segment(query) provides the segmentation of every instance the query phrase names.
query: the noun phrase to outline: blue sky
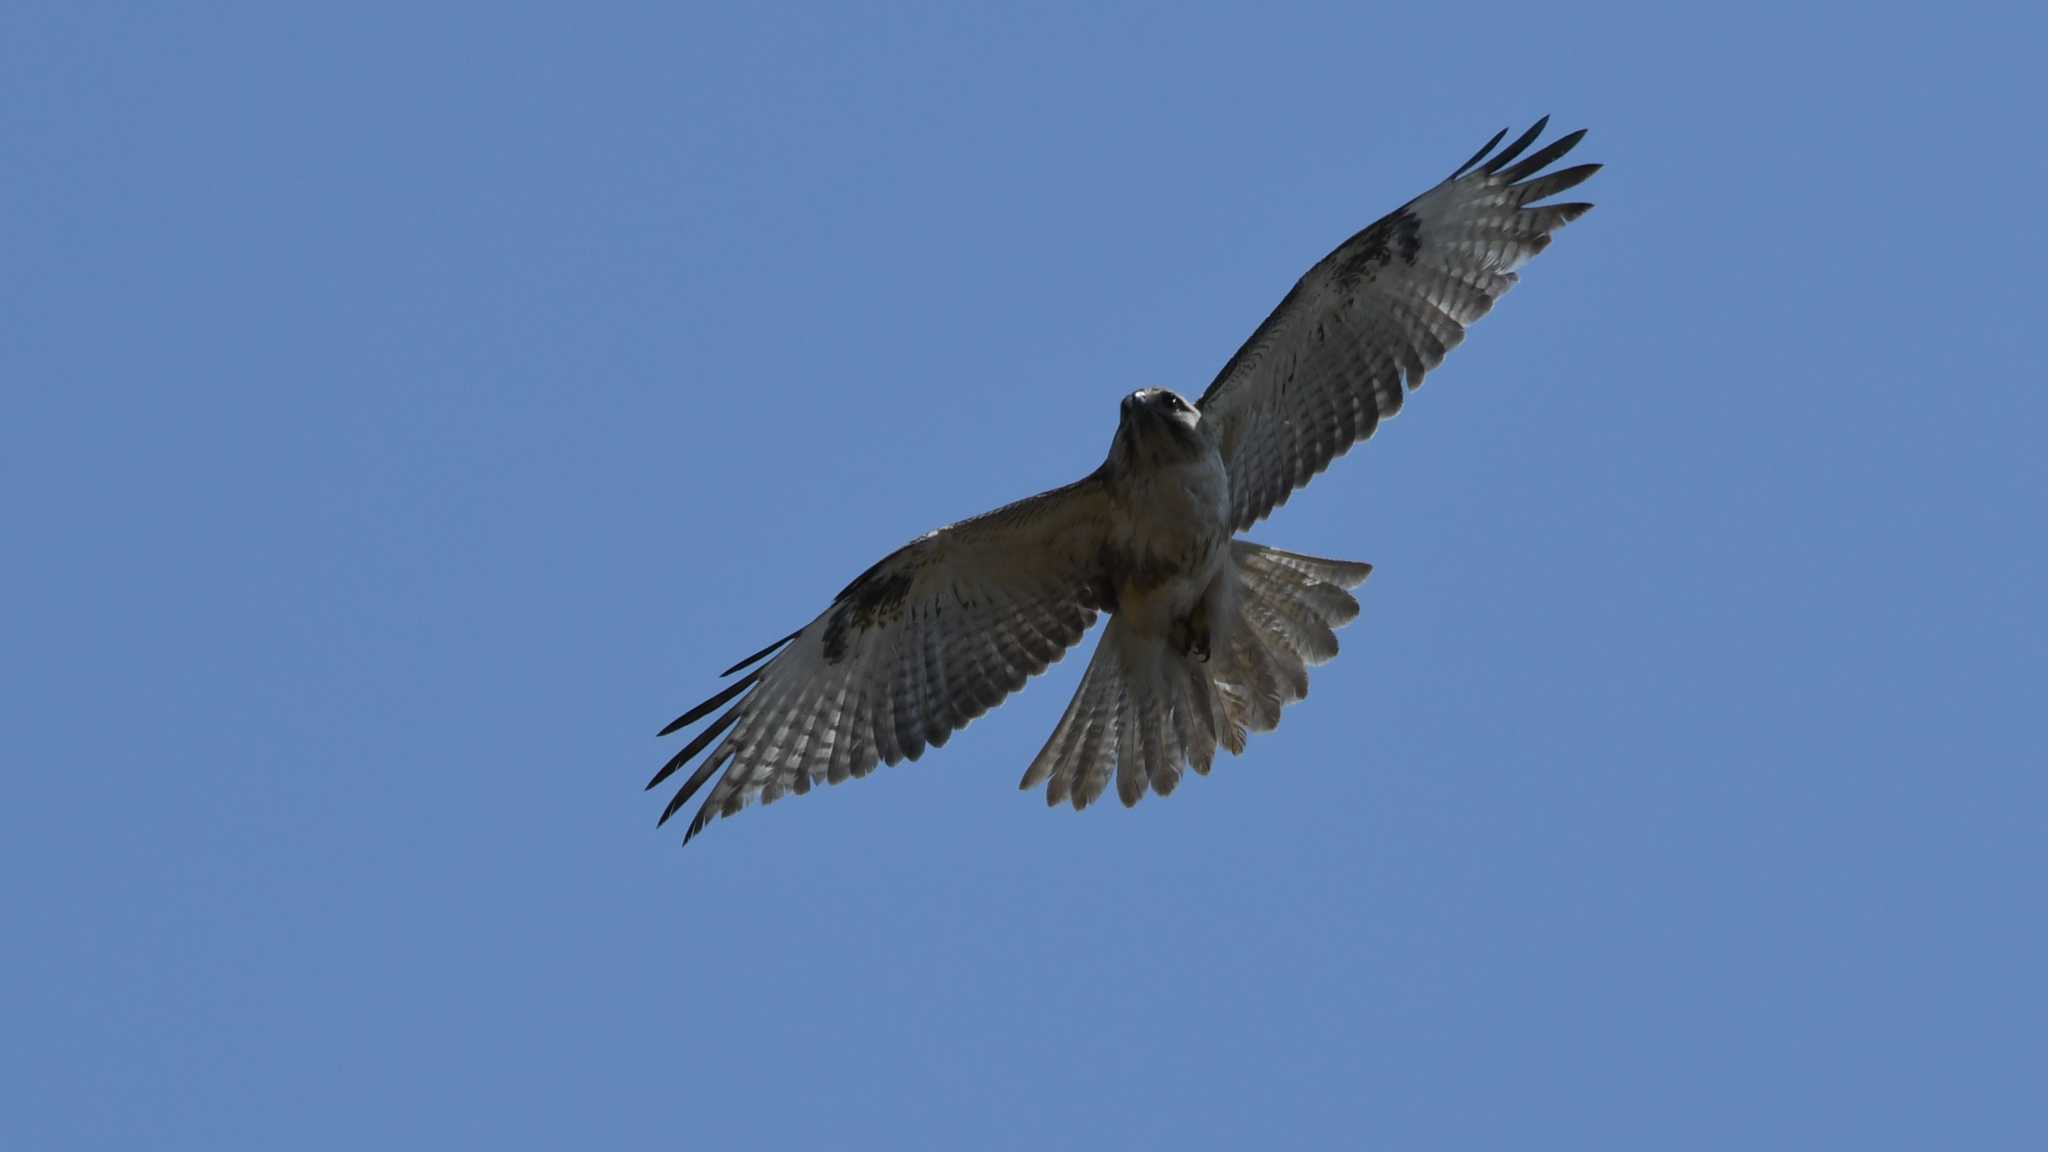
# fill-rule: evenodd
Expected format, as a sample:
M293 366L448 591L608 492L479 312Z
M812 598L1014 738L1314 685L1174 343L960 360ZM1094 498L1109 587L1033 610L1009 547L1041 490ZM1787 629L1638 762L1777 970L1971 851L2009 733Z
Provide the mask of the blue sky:
M845 12L507 8L16 5L0 17L0 506L9 539L0 702L9 734L0 1139L8 1148L743 1145L774 1147L2040 1147L2048 1051L2044 711L2041 107L2038 17L1727 5L1694 14L1517 6ZM739 656L804 622L866 564L925 529L1077 477L1101 460L1124 392L1150 385L1197 393L1299 274L1339 240L1447 173L1495 130L1546 114L1589 133L1596 201L1397 418L1252 534L1264 543L1376 564L1342 651L1280 728L1165 801L1055 813L1014 787L1079 677L1072 657L924 761L720 823L685 850L640 785L675 745L651 735Z

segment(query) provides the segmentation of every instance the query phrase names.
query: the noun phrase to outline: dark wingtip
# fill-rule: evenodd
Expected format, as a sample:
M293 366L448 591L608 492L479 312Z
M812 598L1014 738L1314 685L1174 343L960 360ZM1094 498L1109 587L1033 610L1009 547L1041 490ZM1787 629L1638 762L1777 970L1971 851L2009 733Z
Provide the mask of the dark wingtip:
M771 643L762 649L746 657L720 673L721 677L730 675L774 653L784 645L801 635L801 629Z
M711 744L740 718L743 706L735 706L693 737L685 747L668 760L645 785L645 791L657 787ZM658 737L665 737L700 720L752 687L762 679L767 669L757 668L675 719L658 733ZM714 751L681 788L657 819L657 827L664 826L680 807L689 800L729 758ZM801 634L801 630L778 640L744 659L722 674L728 676L769 656ZM702 827L702 813L685 838L685 844Z
M699 808L685 834L683 842L686 845L700 833L710 823L714 816L711 806L711 798L707 797L703 804Z
M661 783L735 724L741 715L742 708L736 705L694 737L687 746L672 757L646 786L650 789ZM715 752L698 770L683 787L681 798L686 799L699 788L722 761Z
M701 719L750 687L761 678L762 670L758 670L729 685L713 696L689 710L671 722L657 734L657 738L664 737Z
M1519 207L1537 205L1553 196L1578 186L1596 174L1603 166L1594 162L1537 174L1524 181L1510 186L1511 202Z
M1537 120L1532 126L1499 153L1492 156L1479 168L1480 172L1490 175L1499 171L1501 167L1517 157L1539 138L1542 132L1547 128L1549 116L1545 115Z
M682 807L690 801L690 794L697 790L693 786L696 781L686 784L668 803L668 808L662 809L662 817L652 823L656 829L668 824L668 818L682 811ZM705 814L699 813L682 834L682 842L686 845L696 837L696 832L705 825Z
M1537 152L1500 174L1506 183L1514 183L1534 174L1572 150L1586 135L1587 129L1578 129L1559 138Z
M1453 172L1450 178L1454 180L1464 175L1484 158L1506 135L1509 129L1503 128L1498 132L1483 146Z
M666 824L673 816L687 801L692 790L686 787L678 792L664 808L657 823L658 828Z

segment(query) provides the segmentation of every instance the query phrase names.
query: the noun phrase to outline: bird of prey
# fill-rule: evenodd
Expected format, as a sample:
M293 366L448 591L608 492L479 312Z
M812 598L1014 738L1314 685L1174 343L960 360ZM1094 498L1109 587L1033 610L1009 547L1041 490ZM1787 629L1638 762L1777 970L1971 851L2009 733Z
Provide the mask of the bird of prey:
M663 737L720 712L653 776L650 790L705 753L661 814L662 824L710 783L684 842L717 817L920 756L1018 689L1080 641L1100 612L1111 617L1068 708L1022 777L1022 788L1044 787L1047 803L1087 807L1114 781L1123 804L1173 791L1187 768L1206 775L1219 746L1242 754L1248 733L1274 729L1285 706L1307 695L1308 668L1337 654L1336 630L1359 612L1352 594L1371 566L1290 553L1237 538L1403 406L1404 398L1517 280L1517 271L1590 203L1539 203L1587 180L1598 164L1546 171L1584 136L1576 130L1521 158L1542 134L1547 118L1497 152L1504 130L1448 178L1344 242L1301 278L1193 404L1171 390L1148 388L1125 395L1107 459L1084 479L918 537L857 576L817 618L724 672L750 671L663 729Z

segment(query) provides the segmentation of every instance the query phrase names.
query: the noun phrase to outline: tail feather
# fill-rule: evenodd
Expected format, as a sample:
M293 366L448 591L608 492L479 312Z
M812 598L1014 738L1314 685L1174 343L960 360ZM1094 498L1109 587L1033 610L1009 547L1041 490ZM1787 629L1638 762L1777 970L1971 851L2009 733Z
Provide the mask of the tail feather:
M1090 786L1098 795L1111 767L1104 761L1115 746L1116 709L1121 693L1115 689L1113 674L1102 661L1098 658L1090 662L1075 695L1050 739L1025 773L1023 789L1046 783L1048 805L1056 805L1073 797L1078 808Z
M1145 780L1154 792L1164 797L1177 786L1187 757L1185 733L1193 707L1185 694L1186 680L1180 666L1190 663L1171 652L1161 651L1156 654L1157 667L1155 675L1149 679L1147 718L1148 753ZM1142 786L1126 804L1134 803L1142 794Z
M1065 762L1077 752L1080 743L1091 728L1090 711L1091 686L1096 678L1098 667L1092 662L1086 670L1073 698L1041 751L1027 769L1021 784L1021 788L1031 788L1052 778L1055 765ZM1064 788L1064 783L1056 783L1056 787Z
M1239 722L1250 732L1268 731L1276 727L1282 710L1288 701L1281 680L1281 674L1271 653L1247 614L1241 618L1245 624L1236 641L1228 651L1229 660L1218 673L1226 684L1241 689Z
M1249 730L1232 708L1227 686L1211 679L1212 690L1215 694L1215 705L1214 709L1219 743L1234 755L1242 755L1248 743Z
M1308 556L1234 540L1232 545L1234 556L1241 570L1248 567L1257 570L1285 569L1314 581L1344 589L1355 588L1365 581L1372 571L1371 564ZM1356 600L1346 596L1352 610L1349 618L1356 618Z
M1315 604L1307 602L1296 588L1261 574L1246 572L1245 587L1255 591L1251 598L1263 609L1268 610L1271 627L1294 653L1306 664L1322 664L1335 656L1338 646L1334 631L1323 619Z
M1185 754L1187 763L1197 774L1206 775L1212 763L1218 742L1217 709L1214 686L1204 669L1192 662L1187 662L1179 669L1183 678L1182 695L1188 706L1176 709L1177 734ZM1179 776L1176 771L1163 791L1156 787L1164 795L1177 785Z
M1085 807L1103 793L1113 769L1124 717L1124 701L1111 680L1106 680L1095 703L1089 728L1082 743L1080 758L1069 773L1054 778L1061 796L1077 810ZM1049 791L1048 803L1059 803Z
M1280 707L1305 698L1308 690L1307 664L1290 641L1285 616L1271 600L1256 600L1247 596L1243 618L1255 640L1264 650L1271 670L1277 679L1281 694ZM1276 710L1273 718L1276 724L1279 716Z
M1206 775L1219 746L1239 755L1250 732L1274 729L1285 706L1307 696L1309 667L1331 660L1339 649L1334 631L1358 616L1358 602L1347 592L1369 576L1370 565L1323 559L1233 541L1228 578L1236 581L1236 624L1212 639L1212 658L1206 663L1171 648L1161 636L1140 634L1123 616L1112 616L1071 703L1021 781L1022 789L1045 785L1048 805L1069 802L1077 811L1101 796L1114 776L1120 801L1129 806L1151 791L1166 796L1178 786L1186 767Z
M1127 721L1119 725L1116 746L1116 779L1119 798L1129 807L1142 797L1145 788L1144 763L1152 743L1156 745L1157 735L1147 731L1149 719L1141 697L1134 700L1133 687L1142 691L1142 680L1127 684L1121 712Z

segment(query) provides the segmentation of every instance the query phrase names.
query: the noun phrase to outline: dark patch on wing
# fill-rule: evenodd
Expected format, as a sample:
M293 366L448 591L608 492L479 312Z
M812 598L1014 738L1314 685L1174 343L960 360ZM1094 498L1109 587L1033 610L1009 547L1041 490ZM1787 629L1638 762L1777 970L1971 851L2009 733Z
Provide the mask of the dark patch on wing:
M851 641L883 619L894 615L909 593L915 578L909 565L902 563L903 555L918 545L911 544L874 565L848 585L836 598L822 638L824 660L833 666L844 660Z
M1332 271L1335 281L1346 290L1355 289L1359 284L1376 279L1380 269L1397 257L1410 266L1414 266L1420 246L1419 223L1405 207L1384 217L1356 235L1340 249L1344 254Z
M1395 241L1395 251L1405 264L1411 267L1415 265L1420 246L1419 228L1412 218L1403 211L1396 216L1406 225L1396 230Z

